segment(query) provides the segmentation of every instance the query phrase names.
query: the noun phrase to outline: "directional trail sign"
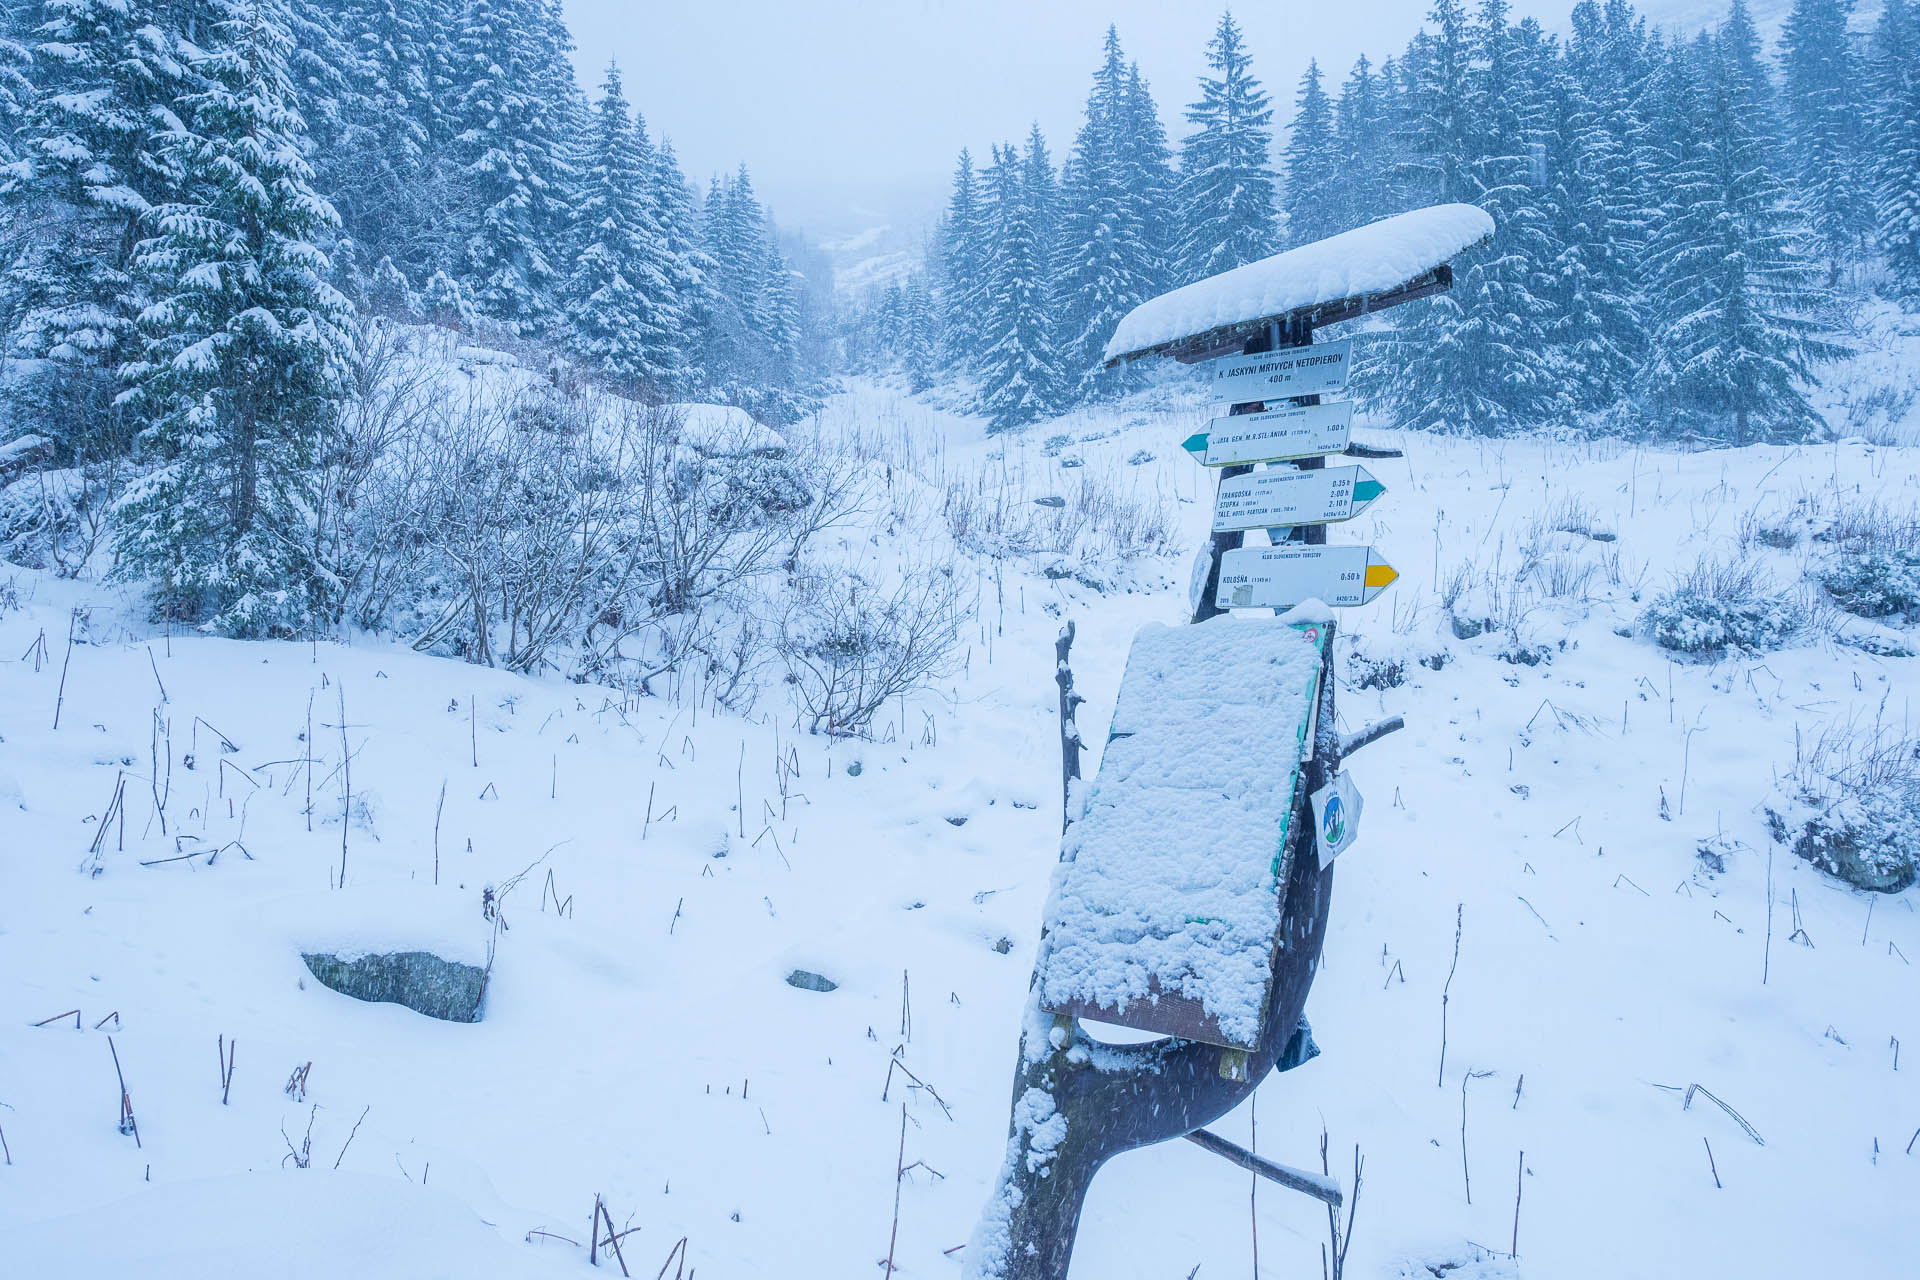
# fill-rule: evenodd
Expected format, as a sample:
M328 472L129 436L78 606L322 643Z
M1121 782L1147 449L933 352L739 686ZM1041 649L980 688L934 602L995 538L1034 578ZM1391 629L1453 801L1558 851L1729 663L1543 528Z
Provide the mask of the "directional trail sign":
M1289 406L1246 415L1217 417L1209 421L1206 428L1183 441L1181 446L1205 466L1222 466L1297 459L1341 453L1350 442L1353 406L1350 401L1308 406Z
M1216 603L1219 608L1288 608L1315 597L1332 607L1352 607L1370 602L1400 575L1370 546L1288 546L1230 549L1223 554Z
M1211 376L1210 394L1214 400L1236 405L1338 392L1346 386L1351 364L1352 340L1345 339L1333 342L1284 349L1257 354L1222 357L1206 363Z
M1142 304L1122 319L1104 351L1108 366L1162 354L1204 370L1213 402L1257 411L1213 418L1181 444L1203 466L1223 467L1212 533L1195 561L1191 626L1146 631L1136 638L1096 779L1079 789L1080 735L1062 735L1067 804L1062 877L1048 906L1012 1090L1016 1111L1005 1161L979 1234L987 1250L968 1266L986 1280L1066 1280L1088 1184L1111 1155L1180 1136L1339 1208L1340 1190L1242 1151L1202 1127L1243 1102L1271 1071L1291 1069L1314 1053L1302 1014L1327 931L1333 860L1355 841L1363 803L1341 760L1378 734L1343 740L1333 731L1337 708L1330 619L1221 617L1230 611L1285 610L1314 598L1344 608L1373 601L1399 576L1371 546L1326 546L1324 525L1353 517L1385 492L1364 468L1318 461L1350 450L1351 405L1308 403L1349 384L1352 341L1314 343L1315 330L1447 290L1454 256L1492 237L1492 218L1468 204L1412 211L1207 278ZM1153 1043L1093 1050L1081 1019L1118 1024L1162 1037ZM1077 701L1066 659L1071 629L1055 647L1063 726ZM1259 547L1242 546L1245 529L1266 529ZM1280 540L1282 525L1299 530L1302 541Z
M1218 486L1213 529L1218 532L1345 521L1357 515L1387 490L1385 486L1359 465L1312 470L1277 469L1226 478Z

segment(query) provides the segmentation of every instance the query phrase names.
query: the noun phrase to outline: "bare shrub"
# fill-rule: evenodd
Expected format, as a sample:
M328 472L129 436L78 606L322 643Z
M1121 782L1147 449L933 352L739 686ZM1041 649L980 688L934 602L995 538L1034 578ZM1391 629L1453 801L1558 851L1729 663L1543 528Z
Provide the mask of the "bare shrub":
M24 566L51 570L61 578L77 578L110 541L115 507L125 487L125 467L118 459L28 473L0 487L0 555Z
M721 697L745 696L762 636L734 599L747 582L791 568L811 538L857 506L859 472L853 459L800 432L784 438L738 414L719 412L692 421L680 407L641 405L547 382L515 385L482 379L455 396L451 366L374 330L340 443L328 462L328 507L321 537L339 581L340 615L366 628L395 627L420 647L527 672L546 666L648 687L648 680L705 655L707 677L721 676Z
M1813 575L1842 609L1862 617L1911 619L1920 614L1920 508L1888 505L1875 501L1842 505L1821 537L1833 549Z
M850 737L866 733L877 713L889 700L915 690L953 669L965 594L954 563L907 563L888 586L849 569L821 570L798 577L782 619L778 649L811 732Z
M1909 373L1893 379L1869 383L1866 387L1846 386L1841 389L1845 416L1844 435L1858 437L1876 446L1889 447L1915 444L1915 426L1912 421L1916 404L1920 402L1920 377Z
M1810 604L1798 594L1783 592L1768 580L1763 566L1747 558L1725 561L1703 555L1692 570L1678 578L1674 587L1656 599L1643 614L1641 623L1658 646L1677 652L1715 659L1729 652L1763 652L1780 649L1810 628L1816 622Z
M1894 893L1912 884L1920 867L1920 740L1904 722L1896 728L1884 720L1884 710L1869 724L1853 719L1830 722L1809 738L1796 731L1795 761L1766 811L1776 839L1791 846L1798 855L1857 887Z

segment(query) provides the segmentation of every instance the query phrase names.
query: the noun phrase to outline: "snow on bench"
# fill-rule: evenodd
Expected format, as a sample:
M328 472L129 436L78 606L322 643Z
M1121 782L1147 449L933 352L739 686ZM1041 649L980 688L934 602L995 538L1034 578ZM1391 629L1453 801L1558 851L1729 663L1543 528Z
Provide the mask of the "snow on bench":
M1278 941L1282 891L1290 873L1286 844L1303 760L1309 753L1321 668L1323 627L1278 619L1220 617L1190 627L1149 626L1136 636L1125 670L1111 731L1084 813L1069 829L1046 916L1046 938L1040 963L1041 1008L1234 1048L1254 1049L1261 1033Z
M1493 236L1492 217L1475 206L1455 203L1398 214L1231 270L1146 301L1122 318L1104 352L1107 365L1165 352L1187 360L1239 350L1224 331L1257 328L1301 312L1317 312L1317 324L1355 317L1386 302L1377 295L1398 294L1394 302L1418 295L1400 293L1420 285L1453 257Z

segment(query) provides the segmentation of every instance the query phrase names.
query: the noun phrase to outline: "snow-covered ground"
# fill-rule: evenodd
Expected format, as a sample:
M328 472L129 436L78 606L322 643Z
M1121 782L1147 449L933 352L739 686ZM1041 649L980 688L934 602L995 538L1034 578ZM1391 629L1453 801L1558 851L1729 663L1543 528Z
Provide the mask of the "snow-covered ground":
M1018 1022L1060 834L1053 635L1073 618L1083 726L1106 725L1133 631L1185 617L1189 559L1209 520L1209 476L1177 448L1204 415L1167 390L1009 439L864 384L828 411L888 439L895 499L845 536L888 550L947 537L956 493L1165 513L1170 549L1130 561L970 558L981 588L961 673L885 717L876 743L835 743L797 733L775 687L752 722L715 709L692 681L676 701L506 675L377 643L248 644L156 632L118 588L0 567L0 769L0 1253L8 1276L587 1276L588 1211L603 1195L633 1275L651 1275L683 1236L688 1264L711 1277L868 1275L888 1253L901 1162L895 1265L909 1277L952 1276L1003 1151ZM1362 432L1408 453L1370 467L1390 491L1332 541L1373 541L1404 575L1377 604L1343 615L1344 725L1404 713L1409 727L1355 757L1366 827L1339 869L1325 959L1307 1009L1323 1052L1218 1127L1285 1164L1317 1167L1323 1126L1341 1178L1364 1155L1349 1275L1744 1276L1909 1275L1920 1252L1920 998L1920 896L1854 893L1770 843L1760 807L1804 735L1850 715L1904 721L1916 659L1875 657L1824 632L1779 653L1712 664L1678 662L1627 630L1654 592L1798 503L1920 500L1920 451L1852 443L1681 454L1609 443L1486 442ZM1078 1276L1248 1275L1254 1231L1267 1275L1318 1274L1326 1213L1182 1142L1120 1157L1097 1177L1079 1235ZM460 1026L334 994L308 975L299 952L321 944L439 946L480 956L496 952L483 1021ZM1751 549L1784 591L1796 590L1815 543ZM1457 640L1437 602L1455 587L1496 629ZM115 1052L140 1131L119 1133ZM219 1036L238 1043L228 1100L214 1060ZM1360 689L1363 671L1399 660L1405 683ZM787 985L796 968L837 981L827 994ZM481 911L485 886L504 896L498 935ZM311 1062L305 1102L284 1087Z

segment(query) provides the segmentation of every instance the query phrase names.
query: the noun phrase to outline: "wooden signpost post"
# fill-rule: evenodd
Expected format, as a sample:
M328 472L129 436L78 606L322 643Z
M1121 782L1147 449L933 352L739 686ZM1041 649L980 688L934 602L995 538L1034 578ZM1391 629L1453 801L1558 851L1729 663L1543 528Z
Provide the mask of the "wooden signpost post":
M1220 476L1210 543L1190 627L1147 629L1134 640L1105 753L1080 816L1072 811L1022 1027L1006 1161L964 1264L975 1280L1066 1280L1083 1199L1095 1173L1113 1154L1182 1136L1274 1182L1338 1206L1343 1192L1332 1179L1279 1166L1203 1128L1239 1105L1270 1071L1294 1068L1318 1053L1301 1017L1327 926L1334 858L1353 843L1362 807L1342 758L1399 725L1391 720L1342 739L1336 727L1330 621L1221 618L1232 609L1284 610L1314 598L1338 609L1373 601L1398 575L1370 546L1327 546L1326 525L1358 515L1386 490L1363 466L1325 467L1327 455L1398 456L1351 442L1351 405L1318 402L1347 384L1353 341L1313 345L1313 329L1447 289L1451 258L1489 239L1493 222L1477 207L1448 205L1397 216L1179 289L1125 316L1107 349L1109 366L1155 354L1207 365L1210 392L1232 407L1182 446ZM1160 1034L1161 1040L1086 1050L1085 1017ZM1079 780L1080 735L1063 722L1063 776ZM1071 704L1065 632L1058 655L1064 717ZM1266 530L1267 545L1243 546L1251 530Z

